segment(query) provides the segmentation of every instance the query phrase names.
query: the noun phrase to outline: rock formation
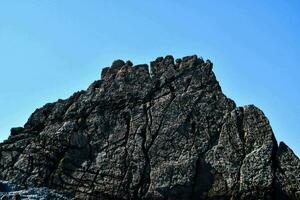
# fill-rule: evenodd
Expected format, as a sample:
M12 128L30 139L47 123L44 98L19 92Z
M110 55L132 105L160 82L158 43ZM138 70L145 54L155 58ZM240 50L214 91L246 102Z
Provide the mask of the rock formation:
M24 188L37 187L49 187L70 198L79 199L163 199L190 200L199 199L220 200L257 199L300 200L300 162L296 155L283 143L278 146L268 120L261 110L252 105L237 108L233 101L224 95L212 70L212 63L196 56L190 56L175 60L172 56L158 58L150 64L150 73L148 65L134 65L129 61L115 60L111 66L103 69L100 79L91 84L87 90L75 93L70 98L47 104L33 113L24 127L12 128L9 138L0 145L0 179L13 182Z

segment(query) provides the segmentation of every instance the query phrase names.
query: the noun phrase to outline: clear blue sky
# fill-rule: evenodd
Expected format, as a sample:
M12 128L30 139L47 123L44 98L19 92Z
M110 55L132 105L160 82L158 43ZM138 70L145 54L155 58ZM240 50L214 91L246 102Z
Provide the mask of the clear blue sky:
M171 54L177 57L193 54L197 54L214 61L214 70L225 94L234 100L239 105L254 104L262 109L270 121L278 141L284 141L300 156L300 150L300 11L300 0L259 0L239 1L159 0L143 1L137 0L119 1L113 0L105 1L53 0L49 1L27 0L0 0L0 141L7 137L11 127L22 126L33 111L46 103L55 101L59 98L66 98L76 91L87 87L92 81L99 79L101 68L110 65L115 58L129 59L134 63L144 63L154 59L158 56Z

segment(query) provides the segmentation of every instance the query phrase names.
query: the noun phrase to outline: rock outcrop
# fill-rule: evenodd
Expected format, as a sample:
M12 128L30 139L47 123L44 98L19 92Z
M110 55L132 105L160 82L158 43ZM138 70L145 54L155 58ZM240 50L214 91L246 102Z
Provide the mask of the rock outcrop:
M254 199L300 199L300 161L283 142L278 146L268 120L261 111L253 105L237 107L233 101L224 95L212 70L213 64L194 55L175 60L172 56L158 58L149 65L134 65L129 61L115 60L111 67L104 68L100 79L91 84L87 90L75 93L70 98L47 104L33 113L24 127L12 128L10 137L0 145L0 179L13 182L24 188L37 187L49 187L73 199L176 199L180 200L197 199L223 200Z

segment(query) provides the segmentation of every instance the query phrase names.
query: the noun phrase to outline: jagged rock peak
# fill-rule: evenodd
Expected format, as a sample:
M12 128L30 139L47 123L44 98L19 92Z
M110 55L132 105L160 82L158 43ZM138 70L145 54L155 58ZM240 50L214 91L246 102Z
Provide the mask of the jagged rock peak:
M181 59L176 59L176 64L174 63L174 59L172 55L168 55L164 57L159 57L155 60L151 62L150 63L150 71L149 73L149 68L147 64L145 64L133 66L133 64L131 61L127 61L126 63L122 60L116 60L112 63L111 67L107 67L103 69L101 75L101 79L107 80L111 77L116 77L120 72L121 74L128 73L133 73L138 70L140 70L142 75L143 74L145 75L140 77L142 77L151 75L154 78L160 78L161 75L168 72L181 70L185 68L192 67L196 65L203 64L204 62L202 58L198 58L197 55L188 56L184 57ZM206 62L207 64L212 66L212 64L208 59Z
M253 105L237 107L235 103L224 95L212 70L213 62L194 55L176 59L169 55L154 60L149 64L135 65L130 61L115 60L110 67L102 69L101 80L96 80L85 90L77 92L67 99L48 104L36 110L29 118L24 127L12 128L9 138L0 144L0 179L18 184L20 188L47 187L56 191L71 199L131 199L218 200L244 200L248 199L263 200L300 200L300 160L283 142L278 146L270 124L263 112Z

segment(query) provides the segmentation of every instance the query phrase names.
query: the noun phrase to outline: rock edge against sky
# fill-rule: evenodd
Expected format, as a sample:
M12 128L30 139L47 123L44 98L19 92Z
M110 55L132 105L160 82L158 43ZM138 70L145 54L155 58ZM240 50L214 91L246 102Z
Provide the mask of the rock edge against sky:
M173 56L160 57L150 63L150 73L148 65L134 65L129 61L116 60L110 67L102 69L101 79L91 84L87 90L77 92L67 99L47 104L33 113L23 127L13 128L8 139L0 144L0 179L10 181L24 188L39 187L48 187L70 198L81 199L200 199L232 199L300 199L300 160L283 142L278 145L268 120L260 109L252 105L237 107L233 101L225 96L212 70L213 64L194 55L174 60Z

